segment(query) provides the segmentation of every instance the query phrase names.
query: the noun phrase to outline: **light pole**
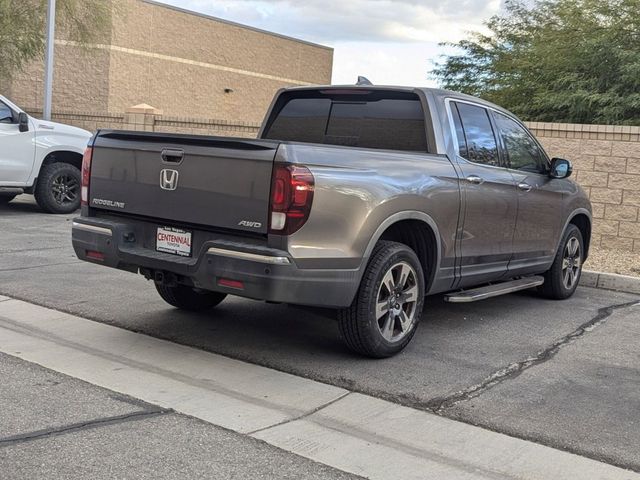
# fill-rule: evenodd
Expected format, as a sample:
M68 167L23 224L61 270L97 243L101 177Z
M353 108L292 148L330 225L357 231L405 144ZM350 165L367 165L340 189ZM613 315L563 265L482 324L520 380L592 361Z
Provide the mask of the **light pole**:
M55 16L56 0L48 0L46 35L45 69L44 94L43 116L44 120L51 120L52 87L53 85L54 49L55 29Z

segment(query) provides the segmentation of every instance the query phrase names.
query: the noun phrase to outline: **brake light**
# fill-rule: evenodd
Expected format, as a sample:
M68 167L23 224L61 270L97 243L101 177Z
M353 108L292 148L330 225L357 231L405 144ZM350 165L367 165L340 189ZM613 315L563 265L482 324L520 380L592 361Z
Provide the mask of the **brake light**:
M367 95L373 92L370 90L364 90L360 88L353 88L349 89L333 89L321 90L320 93L327 95Z
M270 220L269 231L276 234L289 235L299 230L307 220L309 216L313 199L315 183L314 177L308 168L304 166L289 164L275 163L272 178L270 209Z
M82 161L81 178L81 205L88 205L89 188L90 180L90 174L92 155L92 147L87 147L84 153Z

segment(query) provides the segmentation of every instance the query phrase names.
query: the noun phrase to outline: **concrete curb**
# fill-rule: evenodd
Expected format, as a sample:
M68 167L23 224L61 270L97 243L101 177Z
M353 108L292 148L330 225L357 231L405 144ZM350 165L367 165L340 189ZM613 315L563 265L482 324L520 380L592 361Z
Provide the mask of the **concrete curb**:
M581 275L580 282L581 286L611 290L623 292L640 294L640 277L598 272L583 270Z

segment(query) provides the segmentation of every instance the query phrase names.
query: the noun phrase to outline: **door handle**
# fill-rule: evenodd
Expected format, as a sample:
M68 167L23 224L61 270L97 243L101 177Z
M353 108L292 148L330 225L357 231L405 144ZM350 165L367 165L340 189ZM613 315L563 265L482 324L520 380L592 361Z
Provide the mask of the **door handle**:
M484 179L478 176L474 175L469 175L471 176L466 177L466 180L471 183L478 185L484 183Z
M530 185L524 182L520 182L522 183L518 183L517 187L521 190L527 192L531 191L533 187Z
M184 155L184 151L175 149L162 149L161 156L162 160L166 163L174 163L178 164L182 162Z

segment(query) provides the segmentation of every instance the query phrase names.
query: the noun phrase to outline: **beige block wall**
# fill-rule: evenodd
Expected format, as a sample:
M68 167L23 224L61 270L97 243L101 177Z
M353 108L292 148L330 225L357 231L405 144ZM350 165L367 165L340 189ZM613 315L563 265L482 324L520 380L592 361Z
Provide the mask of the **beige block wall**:
M140 131L148 131L202 135L209 135L252 138L256 137L260 127L260 123L243 122L215 119L209 119L174 117L160 115L136 113L105 114L95 113L89 113L82 111L60 111L52 113L53 121L75 126L94 132L99 129L114 129ZM42 110L30 109L28 113L37 118L41 118Z
M239 122L231 122L219 120L213 120L193 119L174 117L157 117L155 123L155 130L159 131L197 135L208 135L234 137L252 138L256 137L260 127L259 123Z
M163 110L165 114L194 118L219 118L243 122L259 122L278 88L303 84L330 84L333 56L332 49L258 31L138 0L121 0L123 11L114 22L111 44L118 50L111 50L111 64L109 74L111 93L109 112L123 111L131 105L144 102Z
M85 129L91 132L94 132L99 129L125 129L126 127L124 114L111 114L89 113L82 111L76 111L69 110L65 111L57 111L52 112L52 121L74 126ZM26 112L37 118L42 118L42 110L30 109Z
M640 127L543 123L539 122L529 122L528 126L552 157L560 157L572 160L574 167L573 178L585 189L592 203L594 220L592 244L601 247L640 254Z
M103 51L89 51L81 48L56 45L56 53L54 67L54 93L52 97L52 111L85 110L91 112L107 113L109 96L109 52ZM41 110L43 105L43 96L44 70L43 63L39 61L30 63L25 70L15 77L9 85L3 85L0 80L0 93L4 94L17 104L26 110Z
M83 47L71 47L60 43L69 40L66 32L58 25L54 50L54 82L52 100L52 111L84 111L101 113L107 113L109 94L109 73L110 57L109 52ZM42 57L29 63L21 73L14 73L11 82L0 77L0 92L27 111L37 111L43 109L44 61ZM111 18L107 18L95 41L103 43L110 43L112 25Z
M111 93L108 112L120 112L132 105L146 103L163 110L168 115L201 119L216 118L245 122L260 122L272 99L278 89L292 85L269 79L256 79L245 75L153 59L142 59L127 55L112 52L110 73ZM230 93L225 92L226 88L232 89Z
M283 87L307 84L328 84L331 80L333 49L190 13L143 0L104 0L112 3L112 14L106 26L106 31L90 45L82 47L69 41L64 32L57 32L53 101L53 112L83 111L104 115L119 115L132 105L146 103L162 110L169 116L209 119L213 118L242 123L256 123L260 121L276 91ZM27 110L42 110L43 60L39 59L31 64L9 84L0 84L0 91Z
M329 83L331 78L332 49L218 20L139 0L120 0L122 11L114 25L111 43L116 46L147 51L163 55L213 64L264 74L293 79L308 83Z

